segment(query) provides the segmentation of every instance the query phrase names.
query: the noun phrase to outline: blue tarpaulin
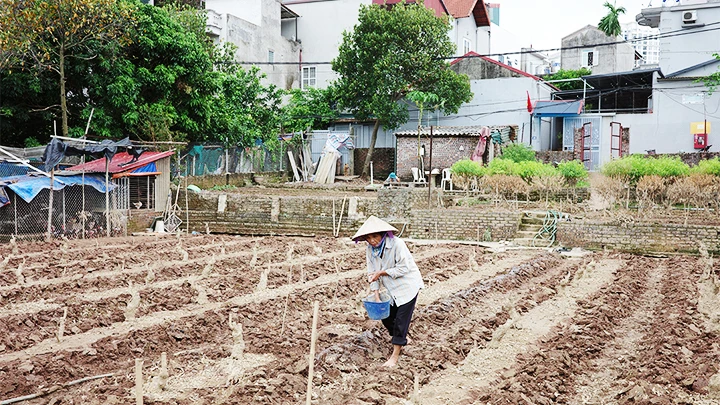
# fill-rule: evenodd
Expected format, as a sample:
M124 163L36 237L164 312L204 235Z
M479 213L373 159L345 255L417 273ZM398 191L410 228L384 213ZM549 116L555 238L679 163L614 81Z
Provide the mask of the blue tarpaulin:
M9 188L24 200L29 203L44 189L50 189L50 178L46 177L14 176L16 177L7 177L0 180L5 183L11 183L5 186ZM67 186L83 185L83 175L74 175L72 176L55 176L55 181L52 187L54 191L58 191ZM90 175L86 174L84 177L84 185L93 187L100 192L105 193L105 180L103 175ZM117 186L110 182L108 191L111 191Z
M157 172L156 163L152 162L148 164L131 171L131 173L153 173Z

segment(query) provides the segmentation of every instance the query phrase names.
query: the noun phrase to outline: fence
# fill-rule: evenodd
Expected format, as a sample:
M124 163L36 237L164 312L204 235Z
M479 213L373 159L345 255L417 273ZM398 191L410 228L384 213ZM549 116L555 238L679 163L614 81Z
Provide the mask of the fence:
M129 207L129 184L127 178L119 179L108 193L104 193L104 179L91 176L74 176L73 182L67 181L61 189L52 191L48 188L40 188L43 181L49 185L49 178L22 176L23 169L3 162L0 166L0 177L7 185L2 189L7 198L4 206L0 207L0 238L6 241L13 237L20 239L45 239L49 236L53 238L90 238L110 236L122 236L127 234L127 215ZM67 177L57 177L56 188L60 181L66 181ZM22 186L14 191L12 186ZM102 187L102 191L96 187Z
M281 142L278 150L272 151L262 146L251 148L243 148L235 147L227 148L217 145L190 145L188 152L180 157L179 163L173 159L173 178L180 176L200 176L210 174L241 173L283 171L285 165L284 161L287 148L284 142Z

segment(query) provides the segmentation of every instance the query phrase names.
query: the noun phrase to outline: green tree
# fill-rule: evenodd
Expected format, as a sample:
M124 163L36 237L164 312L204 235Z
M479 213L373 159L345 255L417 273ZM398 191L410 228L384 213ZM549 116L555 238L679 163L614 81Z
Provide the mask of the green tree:
M309 129L325 129L327 125L338 117L338 113L335 107L335 103L331 88L325 89L309 88L307 89L294 89L289 91L290 98L287 103L282 109L283 122L282 126L284 131L289 132L303 131Z
M136 15L137 20L131 32L134 42L118 50L109 48L86 69L94 74L87 77L89 98L84 116L89 114L90 106L94 107L93 127L99 135L107 137L119 137L124 134L140 140L159 141L192 141L210 139L215 132L211 126L215 97L219 89L221 74L213 69L217 52L205 33L205 16L203 12L187 7L139 5Z
M277 136L280 131L282 91L273 85L264 86L261 81L265 76L254 66L248 70L243 69L235 64L224 64L219 79L220 89L213 102L212 129L210 140L214 139L224 143L228 146L237 145L244 147L251 147L260 141L272 147L277 144Z
M456 113L462 103L472 100L472 94L467 76L457 74L449 69L447 60L455 53L455 46L447 34L451 27L446 17L439 18L420 1L412 4L399 3L390 8L374 4L361 6L357 24L351 32L344 32L338 57L332 61L332 68L340 76L333 86L338 98L340 107L347 109L358 119L375 121L368 153L361 176L367 177L380 124L389 128L396 128L408 120L407 104L398 102L411 91L433 93L442 101L440 109L446 114Z
M702 82L703 82L708 89L708 95L712 95L717 89L718 85L720 85L720 70L719 70L706 77L696 80ZM714 53L713 55L716 59L720 59L720 53Z
M59 97L63 136L68 134L68 113L66 79L66 67L69 60L74 58L83 59L95 58L98 45L130 39L125 34L133 12L133 3L125 1L107 0L44 0L34 1L10 0L0 0L0 48L23 56L21 66L26 62L32 63L38 73L49 70L55 73L59 84Z
M623 7L616 7L615 4L611 4L608 2L604 2L604 7L608 9L608 14L600 19L598 26L598 28L602 31L608 36L612 37L616 37L622 33L622 29L619 20L619 15L625 13L626 9Z
M549 76L543 78L561 90L567 90L582 89L584 84L582 80L577 80L561 82L552 82L553 80L557 80L578 79L584 76L590 75L592 72L588 69L583 67L577 70L567 70L561 69L557 72Z

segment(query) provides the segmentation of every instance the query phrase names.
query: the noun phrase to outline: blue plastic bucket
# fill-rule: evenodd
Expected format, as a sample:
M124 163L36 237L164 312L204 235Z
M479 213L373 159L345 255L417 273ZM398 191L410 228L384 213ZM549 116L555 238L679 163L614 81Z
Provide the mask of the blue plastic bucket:
M376 302L374 296L370 296L363 300L364 307L367 312L369 318L373 320L381 320L387 318L390 314L390 302L389 297L380 297L385 301Z

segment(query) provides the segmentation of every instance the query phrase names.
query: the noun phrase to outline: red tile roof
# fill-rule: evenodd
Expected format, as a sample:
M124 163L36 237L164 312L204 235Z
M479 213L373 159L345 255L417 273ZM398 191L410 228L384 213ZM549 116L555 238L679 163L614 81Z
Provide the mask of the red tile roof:
M114 155L110 162L108 170L110 174L126 172L130 171L174 154L175 151L157 152L146 151L142 153L137 161L130 164L126 164L134 158L126 152L121 152ZM105 173L105 158L101 158L93 161L71 167L65 170L70 171L100 172Z
M490 26L490 22L486 4L483 0L445 0L445 3L451 15L455 18L463 18L473 16L478 27Z

